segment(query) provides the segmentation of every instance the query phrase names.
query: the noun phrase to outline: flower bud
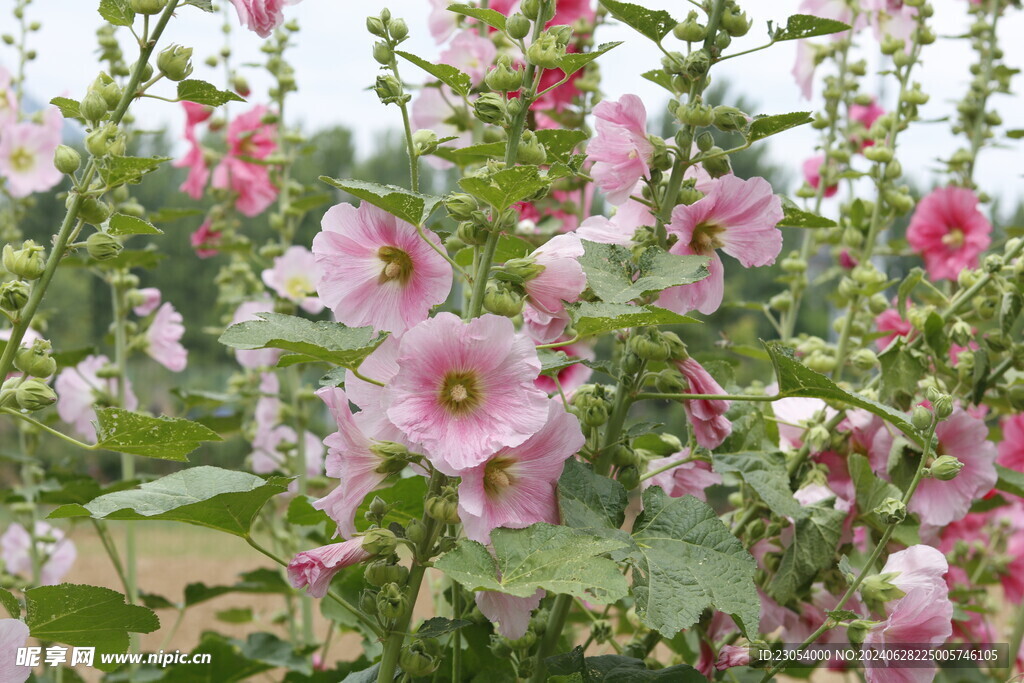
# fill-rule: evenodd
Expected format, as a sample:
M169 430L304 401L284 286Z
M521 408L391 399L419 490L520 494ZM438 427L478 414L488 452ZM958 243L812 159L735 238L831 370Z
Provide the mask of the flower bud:
M508 642L509 646L514 650L530 650L536 642L536 634L528 630L524 635L517 639L510 639Z
M906 505L896 498L889 497L877 506L873 511L885 525L898 524L905 520L907 512Z
M671 353L671 349L667 342L661 339L659 332L655 331L651 333L640 333L632 335L629 339L629 345L631 350L640 358L647 361L662 362L668 360Z
M25 240L20 249L15 250L12 244L5 245L2 252L2 262L4 267L9 273L26 280L34 280L41 276L45 270L44 248L35 244L33 240Z
M22 281L16 280L5 282L0 285L0 308L9 311L19 311L27 303L30 291L29 285Z
M506 100L504 96L496 93L483 93L474 103L474 112L477 118L485 123L494 124L504 124L506 116Z
M485 225L476 220L468 220L459 224L456 231L456 235L459 240L466 245L477 246L484 244L487 239L488 231Z
M461 221L468 220L473 212L478 210L479 206L476 200L471 195L464 193L455 193L448 196L444 201L445 207L448 213L454 220Z
M502 637L497 634L492 634L489 649L492 655L500 659L508 659L512 654L512 650L508 643L507 639Z
M383 22L380 18L371 16L366 18L366 27L369 33L375 36L383 38L387 38L387 32Z
M769 306L774 310L782 312L790 310L793 304L793 297L791 292L787 291L783 291L776 295L772 296L769 300Z
M545 147L542 145L536 135L531 131L524 131L518 149L518 160L524 164L542 165L546 162L547 158Z
M394 56L392 49L386 41L378 41L373 45L372 54L374 59L381 65L389 65Z
M716 48L720 51L728 48L731 43L732 37L726 32L720 32L716 34L714 43Z
M490 279L486 286L483 305L488 312L505 317L513 317L521 313L524 305L524 296L514 284Z
M423 129L413 132L412 141L417 154L421 156L433 153L438 148L438 136L434 131L427 129Z
M860 646L864 641L867 634L875 624L876 622L858 619L850 622L846 630L848 639L853 646Z
M54 156L54 165L57 170L63 174L68 175L76 172L79 168L81 164L81 156L74 148L62 144L55 149Z
M392 74L383 74L378 76L373 89L382 103L388 104L397 102L405 94L401 84Z
M421 649L416 647L417 643L413 643L413 645L403 649L400 655L399 662L403 672L414 678L428 676L434 672L440 664L439 660Z
M954 407L952 397L948 394L943 394L934 400L934 408L936 417L940 420L945 420L952 414Z
M726 8L721 17L721 27L732 37L741 37L745 35L751 27L752 23L744 11L737 14L732 8Z
M868 147L863 150L864 156L869 160L876 163L885 163L890 162L893 158L893 149L883 144L877 144Z
M18 377L11 377L0 384L0 408L4 407L8 407L14 404L17 389L22 380Z
M55 373L57 368L56 361L49 355L50 349L50 343L41 340L36 342L30 347L22 347L16 353L14 359L14 367L21 371L33 377L46 378L51 376Z
M529 34L531 26L530 20L521 13L517 12L509 17L506 23L506 30L510 37L517 40L524 38Z
M95 91L91 90L82 100L80 104L80 112L87 121L93 122L97 122L103 119L106 115L108 111L107 103L101 94Z
M639 465L642 460L642 456L629 447L623 444L620 444L613 447L612 454L612 461L615 466L619 467L623 467L631 465Z
M912 423L915 428L921 431L928 430L931 426L933 417L931 412L924 405L917 405L912 412Z
M934 478L943 481L948 481L956 478L964 466L963 462L952 456L946 455L942 455L935 459L929 469L930 475Z
M375 528L367 531L363 537L362 548L373 555L389 555L393 553L397 545L397 540L393 532L387 529L379 528Z
M180 81L186 79L193 71L191 60L193 50L179 45L170 45L159 53L157 60L157 67L166 78L173 81Z
M381 587L389 583L395 583L399 585L404 585L408 577L409 572L407 568L398 564L393 564L384 559L378 559L368 564L364 572L364 579L371 585L377 587Z
M138 14L149 15L159 14L167 4L167 0L130 0L131 9Z
M106 261L116 258L122 250L123 246L119 240L115 237L103 232L95 232L86 239L86 248L88 253L91 258L97 261Z
M872 609L885 614L884 603L904 597L905 593L891 581L897 576L897 572L887 572L870 576L861 583L861 595L865 601Z
M409 31L406 22L401 18L396 18L388 24L391 37L397 41L403 41L408 35Z
M426 540L427 536L427 527L418 519L414 518L406 525L405 532L406 538L414 543L419 544Z
M878 358L875 352L870 349L862 348L852 354L851 361L854 366L862 370L869 370L875 368L878 364Z
M488 72L485 78L486 85L493 91L505 92L516 91L522 87L523 79L523 70L512 67L511 60L506 54L499 58L495 67Z
M673 32L676 38L683 41L692 43L705 41L707 33L707 27L697 22L698 16L695 11L691 11L685 20L674 27Z
M1024 411L1024 382L1017 382L1009 388L1007 392L1010 404L1017 411Z
M57 396L51 387L39 379L31 378L21 383L16 390L15 397L16 403L22 410L35 411L48 407L57 401Z
M728 155L722 154L723 149L714 145L707 153L712 157L701 161L702 167L714 178L718 178L727 175L732 171Z
M702 131L696 138L696 145L701 152L708 152L714 145L714 136L708 131Z
M616 478L623 486L627 490L635 489L640 483L640 473L639 468L635 465L629 465L620 469Z
M545 69L552 69L557 67L560 60L565 55L565 46L559 44L558 36L550 32L545 32L527 48L526 56L529 63Z
M683 73L692 80L696 80L703 79L710 67L711 61L710 56L707 51L702 49L691 52L684 58L683 67Z
M453 499L442 496L433 496L426 501L425 510L428 516L439 522L447 524L454 524L460 521L458 514L457 502Z
M688 126L703 127L713 125L715 118L713 108L709 105L697 102L691 102L677 108L675 113L680 122ZM700 150L705 152L713 147L714 140L710 133L706 131L698 138L698 146L703 136L706 144L707 137L711 137L711 144Z
M109 155L122 155L126 146L125 136L113 122L102 126L98 127L87 135L85 145L90 154L99 157Z
M655 375L655 385L659 392L666 393L682 393L688 390L688 386L683 380L679 373L673 369L666 369Z
M589 427L599 427L606 423L608 419L608 406L602 402L586 406L581 409L580 417L583 423Z
M86 222L92 225L99 225L106 221L110 214L110 208L106 203L94 197L83 198L78 211L78 216ZM68 196L68 204L70 205L71 195Z
M826 449L831 440L832 434L823 424L816 424L806 431L806 438L808 443L815 452L822 451Z
M383 586L376 599L376 605L378 614L385 619L397 619L404 611L408 601L398 585L394 583Z

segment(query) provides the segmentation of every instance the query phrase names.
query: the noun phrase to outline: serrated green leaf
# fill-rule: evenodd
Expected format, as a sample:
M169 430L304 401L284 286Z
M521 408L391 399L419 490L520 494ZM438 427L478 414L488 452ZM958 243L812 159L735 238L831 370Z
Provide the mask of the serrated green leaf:
M145 220L140 218L119 213L115 213L110 217L107 232L112 235L120 236L124 236L146 234L150 235L163 234L163 232Z
M874 473L867 458L854 452L848 457L847 464L853 485L858 509L865 518L876 528L884 528L877 516L873 511L888 498L901 499L903 494L896 486L889 482L883 480Z
M594 336L615 330L635 327L674 324L699 323L699 320L651 305L636 306L622 303L582 302L575 304L568 304L566 308L573 322L573 327L581 337Z
M669 498L660 487L654 486L643 491L643 511L636 520L632 534L636 546L629 554L634 563L633 590L637 614L642 623L670 638L697 622L705 608L713 608L732 616L739 626L751 635L758 632L760 602L754 582L756 561L708 505L692 496Z
M847 512L820 505L801 506L801 515L796 519L793 538L785 550L778 568L767 587L767 594L781 604L786 604L812 583L818 572L832 566Z
M95 647L98 652L93 665L102 670L110 671L118 667L117 663L104 664L99 654L125 653L129 646L129 633L151 633L159 628L160 622L154 612L146 607L126 604L124 595L111 589L87 585L63 584L33 588L25 592L26 606L26 620L31 636L45 642L56 642L77 647Z
M492 27L501 31L505 31L506 16L496 10L473 7L463 4L452 4L447 7L448 11L477 19Z
M270 498L286 490L289 479L281 477L262 478L245 472L226 470L209 466L200 466L183 470L153 481L145 483L136 489L112 493L101 496L84 505L65 505L52 512L49 518L90 517L97 519L142 520L169 520L207 527L242 537L246 536L257 513Z
M675 255L656 248L650 248L640 256L639 277L635 277L631 251L619 245L598 243L583 240L585 253L580 262L587 276L589 287L606 303L626 303L645 294L664 290L668 287L696 282L708 276L707 257L687 255Z
M437 638L443 635L456 631L472 624L470 621L463 619L450 619L443 617L434 617L424 621L416 631L416 636L422 639L429 638Z
M903 409L909 409L916 395L918 382L925 372L925 366L921 359L915 354L904 349L905 345L902 339L896 339L878 356L881 369L881 375L880 395L881 399Z
M752 142L763 139L801 125L809 123L814 119L810 112L794 112L785 114L755 117L751 123L746 137L748 142Z
M570 159L573 152L578 145L589 138L584 131L560 129L545 129L536 131L536 138L545 148L549 160L557 159L567 163Z
M567 53L559 59L557 68L563 71L567 77L572 75L602 55L622 44L623 40L614 42L602 44L592 51L583 53Z
M202 583L189 583L184 590L184 605L190 607L229 593L264 594L275 594L290 595L295 591L282 577L281 573L275 569L261 568L239 574L239 579L234 585L208 586Z
M486 158L503 158L506 150L506 144L503 140L498 142L485 143L454 149L445 148L448 155L464 164L473 159Z
M177 97L179 101L186 101L208 106L217 107L232 101L246 102L244 98L233 92L221 90L209 83L201 80L190 79L180 81L177 86Z
M130 5L129 0L101 0L99 7L99 13L105 20L114 25L119 26L131 26L134 21L135 14Z
M380 184L351 179L345 180L334 179L327 176L320 176L320 180L369 203L413 225L423 225L443 198L438 196L420 194L397 186Z
M410 53L402 51L395 51L396 54L419 67L438 80L447 85L457 94L464 97L468 95L472 85L471 77L455 67L447 64L430 62Z
M512 235L501 234L498 240L493 259L493 263L502 263L511 259L524 257L533 250L534 246L522 238ZM457 252L454 260L461 266L470 266L473 261L474 248L468 247Z
M502 211L519 202L533 196L547 185L536 165L521 165L499 171L487 177L467 176L458 181L460 186L467 192L485 201L497 210Z
M20 619L21 613L21 605L16 597L6 589L0 587L0 605L2 605L12 619Z
M634 4L622 2L615 0L600 0L601 4L606 7L611 15L658 44L679 22L672 17L669 13L662 10L654 10Z
M753 489L775 514L795 518L802 517L802 508L793 496L790 487L790 480L784 455L779 452L763 452L719 453L713 454L713 470L721 474L734 474L739 476Z
M214 8L211 0L184 0L183 4L187 5L191 5L196 7L206 12L213 12Z
M50 100L50 104L57 106L64 118L82 118L80 110L80 103L73 99L62 97L56 97Z
M583 359L575 358L570 358L564 351L548 349L538 349L538 356L541 363L540 375L555 376L564 369L572 366L581 363Z
M566 462L558 484L558 502L563 525L579 529L583 529L593 532L597 530L619 530L625 519L625 512L628 502L628 496L624 486L617 481L594 473L593 469L571 457Z
M104 183L110 187L116 187L125 184L136 184L140 182L143 176L155 170L163 163L170 160L170 157L105 157L98 162L99 173Z
M186 456L198 447L203 441L223 441L219 435L203 425L180 418L154 417L117 408L103 408L97 410L97 447L112 451L183 462L189 461Z
M803 14L798 14L789 16L786 26L778 31L772 38L776 42L803 39L819 36L832 34L850 30L850 26L840 21Z
M495 529L491 536L496 559L482 544L467 540L460 541L455 548L439 558L434 566L470 590L490 590L521 597L530 597L539 589L570 595L602 604L616 601L628 593L627 585L615 562L601 555L624 547L623 541L600 537L566 527L538 523L524 529Z
M383 342L388 334L375 332L371 327L350 328L342 324L328 321L312 321L296 316L267 312L257 313L262 320L246 321L231 326L220 336L220 342L233 348L247 350L275 348L291 352L303 360L320 361L347 367L356 366Z
M777 227L804 228L816 229L817 228L827 228L836 227L836 222L830 219L801 209L789 199L784 197L782 202L784 215L782 220L777 225Z
M674 94L675 92L672 81L673 75L661 69L644 72L641 76L645 79L660 86L665 89Z

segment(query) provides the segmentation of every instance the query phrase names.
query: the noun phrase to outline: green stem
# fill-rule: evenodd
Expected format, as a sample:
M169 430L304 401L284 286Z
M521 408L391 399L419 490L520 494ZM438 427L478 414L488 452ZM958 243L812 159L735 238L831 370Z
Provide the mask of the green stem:
M401 111L409 161L410 181L410 187L413 192L419 192L419 181L418 154L413 139L413 133L411 127L411 122L407 103L404 99L400 99L398 104ZM390 67L397 81L402 83L396 58L392 56Z
M544 660L553 654L565 625L567 617L573 602L573 597L568 594L561 594L556 597L551 609L550 616L543 636L538 646L534 671L529 683L542 683L547 680Z
M121 273L116 271L112 276L115 281L110 284L113 304L115 353L115 365L117 372L117 407L125 408L128 376L127 369L128 346L127 337L127 292L125 287L117 282ZM124 565L127 596L129 603L135 604L138 600L136 550L135 525L127 524L124 529L125 535L125 552ZM121 453L121 479L127 481L135 478L135 463L133 454Z
M984 83L984 89L979 101L977 117L969 135L970 147L970 160L967 165L966 180L969 185L973 186L973 177L978 154L984 144L986 127L985 110L989 97L993 91L991 85L993 78L994 59L997 46L997 34L996 29L999 17L1001 16L999 0L988 0L985 12L991 15L991 22L987 32L988 50L982 49L982 60L979 77L980 82Z
M456 629L452 636L452 679L453 683L459 683L462 679L461 669L462 667L462 656L461 629ZM457 619L461 618L462 604L461 606L462 591L460 586L454 581L451 586L452 594L452 605L453 619Z
M125 574L124 568L115 544L112 539L106 524L103 520L93 518L91 520L98 536L113 565L118 576L126 593L129 594L129 582Z
M1 408L0 412L13 416L69 443L85 450L96 450L96 446L81 442L52 428L45 424L17 410L9 408Z
M640 482L642 482L666 471L679 467L684 464L691 462L697 458L686 458L672 462L654 470L647 472L640 478Z

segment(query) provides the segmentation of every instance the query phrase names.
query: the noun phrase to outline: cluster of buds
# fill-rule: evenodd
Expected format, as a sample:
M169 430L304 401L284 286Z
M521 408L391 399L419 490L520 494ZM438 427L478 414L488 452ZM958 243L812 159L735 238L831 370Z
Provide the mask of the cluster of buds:
M395 66L394 49L409 37L409 28L402 18L392 18L390 11L386 7L376 16L366 18L366 28L370 34L381 39L373 44L373 58L385 68L390 67L392 73L382 73L377 77L374 90L383 104L393 103L403 105L411 99L411 95L405 93L403 84L394 72Z
M41 410L53 404L58 398L46 380L53 376L57 369L56 361L51 357L51 344L44 340L37 340L30 346L19 348L14 357L14 368L21 372L20 376L12 376L6 379L0 387L0 407L10 407L15 406L19 409L30 412Z

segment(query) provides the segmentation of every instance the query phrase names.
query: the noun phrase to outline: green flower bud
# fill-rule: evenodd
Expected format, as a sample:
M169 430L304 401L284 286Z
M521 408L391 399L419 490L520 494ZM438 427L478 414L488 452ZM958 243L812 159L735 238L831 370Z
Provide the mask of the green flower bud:
M671 349L667 342L661 339L659 334L656 331L652 333L642 334L635 334L630 337L628 342L632 351L643 360L658 362L666 361L670 357Z
M1024 410L1024 382L1017 382L1009 388L1007 392L1010 403L1013 408L1018 411Z
M115 237L103 232L95 232L86 239L86 248L88 253L91 258L97 261L106 261L116 258L122 250L123 246L119 240Z
M557 67L560 60L565 53L565 46L559 44L558 37L550 32L545 32L527 48L526 56L529 63L545 69L552 69Z
M607 406L603 403L590 405L582 409L581 415L582 421L586 426L593 427L598 427L606 423L609 415Z
M683 74L692 80L703 79L710 67L711 61L710 56L707 51L702 49L691 52L684 58L683 65Z
M95 91L90 91L82 100L80 104L80 111L83 117L88 121L93 122L97 122L103 119L106 115L108 111L107 103L101 94Z
M21 409L29 411L36 411L47 407L56 402L57 396L51 387L39 379L31 378L21 383L16 390L15 397L16 402Z
M898 524L905 520L907 512L906 505L896 498L889 497L876 507L873 512L878 515L883 524Z
M858 646L864 642L867 634L876 622L858 619L850 622L847 628L847 636L851 644Z
M912 423L914 427L921 431L925 431L931 427L933 417L931 412L924 405L917 405L912 412Z
M397 545L397 540L393 532L387 529L379 528L367 530L363 537L362 548L371 554L376 555L388 555L393 553Z
M537 137L532 131L524 131L518 149L518 158L520 162L526 164L541 165L545 163L547 159L546 150Z
M110 214L110 207L104 202L94 197L85 197L81 202L78 214L86 223L97 226L106 221ZM69 200L71 199L69 194Z
M376 603L378 615L386 619L397 619L404 611L408 601L398 585L393 584L386 584L377 595Z
M505 122L507 107L505 96L495 93L483 93L474 103L474 112L477 118L485 123L494 124L502 124Z
M22 347L16 353L14 359L14 367L21 371L33 377L46 378L55 374L57 367L56 362L50 355L50 346L49 342L38 340L30 347Z
M524 296L514 284L490 279L486 286L483 305L488 312L505 317L513 317L521 313L524 305Z
M741 111L734 107L721 105L714 108L714 126L725 132L739 132L746 128L748 121L748 117Z
M377 77L375 85L373 89L382 103L387 104L395 103L405 96L401 83L391 74L382 74Z
M383 38L387 38L387 32L383 23L380 18L371 16L366 18L366 28L372 35Z
M536 634L528 630L523 636L517 639L512 639L508 640L509 646L514 650L530 650L536 642Z
M952 397L947 394L943 394L934 401L934 408L936 417L940 420L945 420L952 414L954 407Z
M437 521L447 524L454 524L459 522L458 510L456 501L442 496L433 496L426 501L425 510L428 516Z
M108 110L112 110L116 109L120 102L122 94L118 85L112 80L93 87L102 96L107 106Z
M86 149L94 156L100 157L110 155L123 155L126 145L125 137L114 123L109 123L101 127L98 127L86 136Z
M935 459L929 469L930 475L934 478L943 481L948 481L956 478L964 466L963 462L952 456L946 455L942 455Z
M173 81L180 81L186 79L193 71L191 60L193 50L179 45L170 45L159 53L157 60L157 67L166 78Z
M444 203L449 216L458 221L468 220L473 212L479 209L478 203L471 195L464 193L454 193L445 199Z
M145 15L152 15L160 13L167 4L167 0L130 0L130 6L134 12Z
M875 368L878 364L878 358L876 353L870 349L866 348L861 348L852 354L851 361L856 368L863 370L869 370Z
M414 518L406 525L405 534L406 538L414 543L418 544L424 541L427 536L427 528L420 520Z
M885 613L884 604L890 601L904 597L905 593L891 582L897 576L898 572L888 572L883 574L878 574L867 577L861 584L861 594L867 604L877 611Z
M636 465L629 465L620 469L616 478L623 486L627 490L635 489L640 484L641 476L639 469Z
M416 647L417 643L413 643L410 647L403 649L400 655L399 662L403 671L413 678L428 676L434 672L440 664L438 659Z
M506 639L496 634L492 634L489 646L490 653L500 659L508 659L512 654L512 649Z
M677 371L673 369L666 369L655 375L655 385L659 392L666 393L682 393L687 391L688 386Z
M359 600L359 607L362 612L370 616L373 616L377 614L376 598L373 592L369 590L365 590L361 592Z
M2 262L5 269L13 275L26 280L34 280L41 276L45 270L44 248L35 244L33 240L25 240L20 249L15 250L12 244L5 245L2 252Z
M892 148L882 144L878 144L867 147L863 151L864 156L869 160L876 163L886 163L892 160L894 154Z
M787 291L783 291L776 295L772 296L769 300L769 306L774 310L782 312L790 310L793 304L793 297L791 292Z
M730 8L726 8L721 17L720 24L731 37L742 37L748 32L752 24L746 13L741 12L737 14L736 11Z
M643 458L635 451L622 443L613 447L612 456L612 461L615 466L622 467L633 465L638 466Z
M11 377L3 382L0 386L0 407L6 407L14 405L17 389L22 381L20 377Z
M378 41L373 45L372 54L374 59L381 65L389 65L394 56L392 49L387 42L382 41Z
M81 156L74 148L62 144L57 147L54 153L54 167L63 174L68 175L76 172L79 168L81 164Z
M477 246L484 244L487 240L488 232L486 226L475 220L468 220L459 224L456 231L457 238L466 245Z
M0 284L0 308L9 311L19 311L27 302L30 291L29 285L22 281L19 280L15 281L10 281Z
M395 583L399 585L404 585L408 577L409 571L407 568L401 565L391 563L384 559L380 559L369 563L364 571L364 579L371 585L377 587L381 587L389 583Z
M380 520L391 510L391 505L378 496L375 496L370 503L366 516L369 521Z
M696 138L696 145L701 152L708 152L714 145L714 136L708 131L702 131ZM710 111L710 107L708 107L709 113Z
M410 455L406 446L400 443L388 441L375 441L369 447L370 451L379 457L381 461L375 471L384 474L393 474L402 471L408 463Z
M676 38L683 41L692 43L701 42L705 40L707 33L707 27L697 22L698 16L695 11L691 11L685 20L674 27L673 32Z
M513 67L511 60L506 54L499 58L496 66L488 72L485 78L485 83L491 90L503 92L517 91L522 87L524 71Z
M506 22L506 30L510 37L517 40L524 38L529 34L531 26L530 20L521 13L517 12L508 18Z
M388 26L391 37L397 41L403 41L408 35L409 31L406 22L401 18L396 18L390 22Z
M718 155L701 161L703 168L714 178L718 178L727 175L732 171L728 155L720 154L724 151L720 147L714 146L707 153L711 155Z
M414 132L412 138L414 147L418 155L427 155L432 153L438 148L438 136L434 131L427 129L422 129Z

